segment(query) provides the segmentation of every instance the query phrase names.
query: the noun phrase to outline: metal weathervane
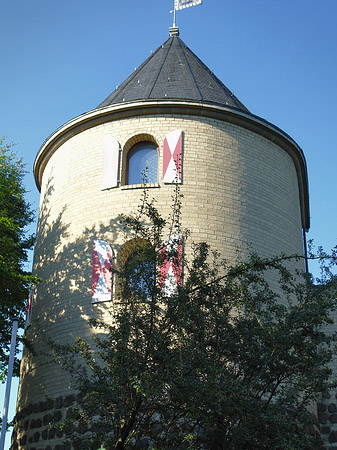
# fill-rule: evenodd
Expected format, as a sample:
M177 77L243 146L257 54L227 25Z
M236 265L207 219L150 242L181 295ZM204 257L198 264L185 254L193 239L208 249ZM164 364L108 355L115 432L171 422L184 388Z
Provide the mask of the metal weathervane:
M171 10L171 14L173 11L174 16L173 17L173 27L176 27L176 11L184 9L189 7L198 5L202 4L202 0L174 0L174 8L172 12Z

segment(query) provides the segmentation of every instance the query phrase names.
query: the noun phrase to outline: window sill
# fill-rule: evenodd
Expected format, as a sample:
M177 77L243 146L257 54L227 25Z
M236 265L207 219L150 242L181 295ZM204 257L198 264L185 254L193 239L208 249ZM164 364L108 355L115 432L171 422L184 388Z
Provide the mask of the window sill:
M126 185L122 185L121 188L122 190L133 189L142 189L147 188L145 189L152 188L158 188L161 186L157 183L151 183L147 184L138 184Z

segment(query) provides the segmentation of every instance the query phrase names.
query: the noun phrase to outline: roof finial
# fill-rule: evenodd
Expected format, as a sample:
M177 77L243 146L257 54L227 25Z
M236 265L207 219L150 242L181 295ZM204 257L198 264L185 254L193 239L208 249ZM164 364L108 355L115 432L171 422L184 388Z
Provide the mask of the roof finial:
M178 1L176 0L174 0L174 6L173 10L169 11L172 13L173 11L173 26L170 28L176 28L176 10L178 5ZM170 34L171 36L171 33Z

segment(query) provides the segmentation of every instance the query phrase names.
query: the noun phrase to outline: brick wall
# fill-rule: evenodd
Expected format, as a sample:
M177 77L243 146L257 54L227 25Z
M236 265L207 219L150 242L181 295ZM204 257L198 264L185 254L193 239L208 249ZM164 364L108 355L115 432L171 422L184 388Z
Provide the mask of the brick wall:
M165 135L175 129L183 129L183 183L180 190L183 195L182 217L183 225L191 230L191 241L206 241L229 261L236 261L238 247L244 257L248 244L262 256L271 256L282 252L287 254L302 253L301 218L298 177L293 159L285 150L261 135L234 124L212 118L158 113L110 121L88 128L64 141L48 160L43 172L39 220L33 270L45 281L38 287L37 299L33 311L33 323L27 331L27 337L34 342L38 354L33 357L25 350L22 365L18 406L19 416L16 427L17 438L13 448L40 448L61 443L63 438L54 434L51 438L45 431L44 416L53 413L55 407L41 413L40 427L36 427L36 413L29 413L34 405L72 395L69 377L48 358L47 338L63 344L70 342L77 336L90 338L91 332L86 320L91 317L108 318L107 311L109 304L92 305L90 301L93 239L104 239L117 250L124 240L119 226L118 215L135 211L139 203L141 188L121 187L100 191L104 136L112 136L120 142L122 149L130 147L130 139L139 134L151 135L159 146L159 185L150 189L150 195L158 200L158 208L165 217L169 214L174 186L161 183L162 165L162 146ZM121 170L125 170L125 155ZM20 411L27 412L21 418ZM34 427L30 427L32 419Z

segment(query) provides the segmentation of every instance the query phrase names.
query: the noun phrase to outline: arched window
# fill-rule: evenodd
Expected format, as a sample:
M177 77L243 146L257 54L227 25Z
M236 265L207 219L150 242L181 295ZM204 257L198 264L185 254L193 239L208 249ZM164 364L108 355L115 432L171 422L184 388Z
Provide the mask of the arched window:
M155 289L156 271L155 253L151 245L146 239L134 238L124 244L121 248L118 254L118 264L122 271L122 278L119 282L119 292L123 295L128 295L130 289L136 294L141 297L146 298L153 297Z
M132 147L128 153L127 158L127 176L126 183L130 185L135 184L143 184L158 183L158 153L157 146L152 142L140 142Z

